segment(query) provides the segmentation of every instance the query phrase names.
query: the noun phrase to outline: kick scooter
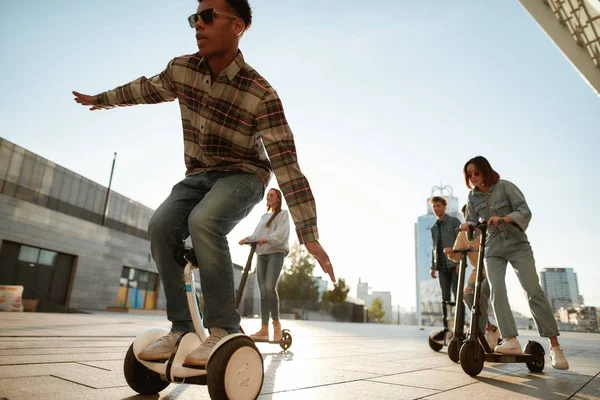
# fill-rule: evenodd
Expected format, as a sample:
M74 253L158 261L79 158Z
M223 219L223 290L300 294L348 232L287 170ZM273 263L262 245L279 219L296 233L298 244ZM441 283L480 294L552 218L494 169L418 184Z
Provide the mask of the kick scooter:
M477 376L483 368L484 362L509 363L525 363L531 372L542 372L545 364L545 351L541 344L535 341L529 341L523 348L523 354L519 355L507 355L496 353L489 345L478 323L482 311L480 307L481 286L483 279L484 257L487 229L488 229L487 222L484 221L470 228L468 234L471 241L475 229L481 230L478 261L472 313L472 320L470 333L460 349L459 357L461 366L465 373L471 376Z
M243 273L238 290L236 297L236 308L240 309L239 307L249 272L251 268L251 263L257 247L257 242L248 242L243 243L250 246L251 248L247 262L245 267ZM292 337L291 333L287 328L282 331L282 336L281 340L277 341L270 340L268 341L255 341L258 343L262 343L279 344L281 348L285 351L291 347L292 343ZM242 328L239 329L243 332Z
M461 254L461 260L459 266L456 300L456 303L448 302L444 302L444 307L448 307L448 315L451 315L451 307L456 305L452 339L448 339L450 331L446 329L438 331L432 332L429 337L429 344L433 351L440 351L444 346L448 347L447 351L450 359L455 362L459 362L459 351L465 338L464 329L464 316L463 289L467 264L467 254L473 250L471 248L452 250L456 254Z

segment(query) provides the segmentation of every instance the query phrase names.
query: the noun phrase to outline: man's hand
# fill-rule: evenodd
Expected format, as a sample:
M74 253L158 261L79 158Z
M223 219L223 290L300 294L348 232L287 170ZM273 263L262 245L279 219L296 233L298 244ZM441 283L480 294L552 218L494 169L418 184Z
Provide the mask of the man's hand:
M90 111L96 110L99 109L92 104L93 96L82 94L75 91L72 91L73 95L75 95L75 99L74 100L78 103L84 106L91 106Z
M264 237L259 239L258 238L257 244L260 245L264 244L268 242L268 239Z
M434 269L431 269L430 272L430 276L434 279L436 279L436 273Z
M248 240L248 238L245 238L239 241L240 246L241 245L244 245Z
M318 241L313 241L305 243L305 247L309 252L319 263L324 272L328 274L332 282L336 282L333 268L329 259L329 257L323 248Z
M494 216L492 216L488 221L488 226L493 227L497 227L500 223L505 222L502 217Z

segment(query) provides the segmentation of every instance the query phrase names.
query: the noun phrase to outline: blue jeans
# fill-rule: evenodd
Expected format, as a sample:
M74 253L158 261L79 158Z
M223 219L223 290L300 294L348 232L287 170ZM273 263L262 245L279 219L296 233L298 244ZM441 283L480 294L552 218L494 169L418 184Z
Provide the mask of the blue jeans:
M458 282L458 276L456 273L456 269L455 267L447 269L442 269L437 271L439 276L439 281L442 293L442 302L450 302L451 300L451 294L453 294L456 301L457 286ZM447 314L448 310L445 304L443 303L442 304L443 326L448 330L448 316Z
M263 325L267 325L269 321L269 313L274 321L279 321L279 299L276 287L283 265L285 254L280 252L276 253L259 255L257 259L257 277L261 298L261 316Z
M254 174L239 172L206 172L186 178L174 186L171 193L155 212L150 220L149 229L152 256L156 262L166 297L167 316L172 323L171 330L181 332L194 331L188 306L183 277L183 269L174 257L174 251L182 247L185 239L190 236L198 262L200 281L204 298L204 325L207 329L212 327L225 329L231 333L239 331L240 316L235 306L235 297L232 262L226 235L245 217L262 198L264 194L264 185L260 178Z

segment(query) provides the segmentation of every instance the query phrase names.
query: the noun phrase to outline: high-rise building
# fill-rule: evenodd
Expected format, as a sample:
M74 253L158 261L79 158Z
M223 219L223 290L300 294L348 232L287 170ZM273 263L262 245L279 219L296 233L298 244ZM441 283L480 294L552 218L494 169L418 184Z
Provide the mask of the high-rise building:
M444 197L447 201L447 205L446 214L453 216L462 220L458 199L453 196L453 187L441 185L434 186L431 191L431 195L427 198L426 207L427 213L419 217L415 223L416 293L416 314L417 322L419 326L425 325L432 326L442 322L441 303L441 291L438 279L432 279L430 275L430 270L432 259L432 250L431 227L435 224L436 218L429 203L430 199L435 196L439 196Z
M579 293L577 275L572 268L544 268L540 274L541 285L555 313L562 307L570 308L584 304L583 298Z

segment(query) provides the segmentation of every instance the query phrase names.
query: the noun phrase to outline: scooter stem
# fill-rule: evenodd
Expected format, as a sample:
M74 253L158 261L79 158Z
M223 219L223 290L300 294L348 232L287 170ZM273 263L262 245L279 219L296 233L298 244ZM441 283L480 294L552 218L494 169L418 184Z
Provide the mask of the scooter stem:
M195 330L202 342L206 340L208 336L206 331L203 326L202 321L195 292L195 280L193 274L193 270L198 268L189 261L184 268L184 280L188 305Z

